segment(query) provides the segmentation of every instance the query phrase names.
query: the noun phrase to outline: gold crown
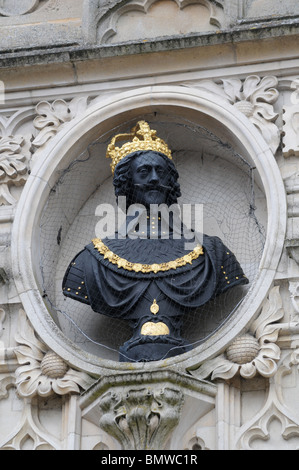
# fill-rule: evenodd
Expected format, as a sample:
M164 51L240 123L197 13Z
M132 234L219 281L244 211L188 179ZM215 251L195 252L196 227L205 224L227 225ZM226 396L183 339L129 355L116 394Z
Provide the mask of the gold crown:
M154 151L162 153L172 160L171 152L167 145L163 140L156 136L156 130L152 130L147 122L143 121L139 121L129 134L118 134L112 139L107 149L106 157L112 159L111 165L112 175L114 173L116 165L126 156L137 151ZM130 139L129 142L124 143L121 147L116 146L116 142L127 140Z

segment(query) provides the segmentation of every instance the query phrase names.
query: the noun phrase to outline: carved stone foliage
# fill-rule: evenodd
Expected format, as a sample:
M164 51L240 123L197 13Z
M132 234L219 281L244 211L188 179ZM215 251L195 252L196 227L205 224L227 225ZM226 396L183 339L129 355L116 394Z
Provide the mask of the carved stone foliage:
M204 415L213 408L215 402L216 386L208 382L196 379L186 374L164 369L160 370L121 372L102 377L80 396L80 406L83 418L102 428L105 432L118 441L124 450L163 450L170 439L179 439L181 445L180 429L175 429L179 423L183 407L187 401L195 407L193 417L195 421Z
M259 316L251 325L248 333L237 338L233 342L227 349L225 353L203 364L197 371L193 371L194 375L204 378L211 376L212 380L217 379L230 379L238 374L245 379L251 379L258 373L264 377L271 377L276 373L277 367L277 362L280 357L280 349L276 343L280 328L279 322L283 316L282 302L278 286L272 288L264 304Z
M0 15L3 16L15 16L27 14L32 12L36 10L40 3L40 0L0 0Z
M26 172L26 164L24 163L25 157L22 153L22 146L25 140L20 137L14 137L1 137L0 142L0 178L2 178L6 175L13 179L19 174L22 174Z
M221 80L219 84L209 80L203 80L194 84L188 83L184 83L185 86L191 86L205 90L226 100L240 111L258 128L274 154L275 154L280 144L280 132L275 122L279 116L274 109L274 105L278 99L279 93L277 89L278 81L276 77L272 76L267 76L261 79L260 77L253 75L247 77L244 81L237 79L231 79Z
M54 438L43 426L39 418L38 407L33 405L32 401L25 399L22 403L22 411L19 419L15 420L8 414L7 423L7 428L5 433L3 433L3 427L1 435L6 437L0 442L0 450L55 450L61 449L61 445L58 439ZM15 380L15 376L14 372L17 366L14 348L5 348L0 341L0 400L4 400L9 398L8 388L16 388ZM4 324L6 317L4 309L0 309L0 337L2 332L2 324ZM6 402L8 407L10 407L12 403ZM3 418L1 422L3 424Z
M0 139L0 205L13 205L17 201L11 192L11 186L20 186L24 185L27 177L28 169L29 146L25 139L21 136L2 136Z
M75 98L68 103L62 99L58 99L51 103L44 101L40 102L36 107L36 111L37 115L33 122L34 126L38 131L38 134L33 141L32 145L37 148L44 146L51 138L69 122L79 115L84 112L87 106L87 97L78 97L80 98Z
M141 449L139 450L163 449L168 437L179 421L180 413L183 401L183 395L180 390L168 387L152 390L149 388L144 388L134 389L133 387L130 389L124 388L123 392L114 393L110 391L105 394L102 398L99 405L102 412L102 417L99 423L101 428L114 437L121 443L123 449L128 450Z
M192 409L192 422L196 422L214 408L217 391L217 387L209 382L196 379L188 374L162 368L157 370L119 371L108 376L103 376L81 395L79 403L83 419L101 427L107 434L120 443L121 447L126 450L164 450L166 445L173 445L177 448L184 448L183 437L186 432L185 419L181 420L186 406ZM187 442L194 436L189 435Z
M19 316L19 326L16 338L18 345L15 351L19 365L15 373L17 390L19 396L25 398L31 398L35 396L47 397L54 394L60 395L64 395L72 393L80 393L80 390L89 387L93 381L86 373L73 370L55 353L49 350L47 346L36 337L36 335L23 310L21 310Z
M22 126L32 119L33 111L31 107L27 107L19 109L0 110L0 205L14 205L17 201L17 197L15 193L15 188L20 187L24 185L28 177L29 164L31 156L31 150L30 152L32 134L28 133L28 130L24 131Z

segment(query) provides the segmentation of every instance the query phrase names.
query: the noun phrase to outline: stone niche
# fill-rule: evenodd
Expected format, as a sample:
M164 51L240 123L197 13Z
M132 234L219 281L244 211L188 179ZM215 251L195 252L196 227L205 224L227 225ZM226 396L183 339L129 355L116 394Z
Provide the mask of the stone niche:
M114 189L108 160L104 159L109 138L105 136L90 147L90 157L86 154L64 175L62 183L57 185L56 193L52 193L42 215L40 236L42 257L40 261L43 273L43 284L49 299L55 301L58 323L66 334L71 336L74 341L79 341L83 348L102 357L118 360L118 347L131 337L126 322L116 319L108 318L93 312L89 306L65 298L61 291L62 280L67 267L73 258L95 235L96 224L100 220L98 208L101 203L115 205ZM237 154L204 128L179 117L171 122L166 115L158 114L147 114L145 118L157 132L165 138L173 151L175 164L179 172L182 194L180 204L202 204L204 233L219 236L234 252L251 282L255 279L263 250L265 232L267 224L265 197L257 182L252 184L250 166ZM246 288L233 290L224 297L225 308L215 301L199 310L197 318L194 314L187 315L183 333L193 343L198 344L216 330L246 293ZM249 216L251 192L254 190L256 209L254 218ZM128 132L134 121L123 123L116 133ZM80 330L96 341L96 345L82 336ZM69 316L74 322L77 328L70 328ZM61 242L57 244L56 238L61 233Z
M193 368L227 346L249 323L260 307L270 287L283 245L285 212L282 183L273 155L257 129L236 109L210 94L185 87L153 87L127 92L91 103L85 113L67 125L43 150L43 156L30 175L19 202L13 232L13 265L17 289L31 323L44 342L60 356L76 367L98 375L114 370L131 369L132 364L118 363L118 348L132 335L126 324L94 313L88 305L84 306L63 296L61 286L64 273L73 256L94 238L98 204L115 203L109 162L105 157L108 143L115 134L126 132L141 119L145 119L170 146L179 173L182 192L182 203L201 202L204 209L204 233L218 235L236 255L250 281L250 289L230 298L226 297L222 306L216 303L209 306L208 314L186 317L184 337L194 344L192 351L166 361L168 367L180 363L184 369ZM152 367L146 364L133 364L134 369Z
M160 0L156 1L150 0L130 0L123 6L112 12L109 12L99 23L97 34L99 43L113 43L111 44L140 40L148 40L160 37L166 37L211 31L215 31L222 27L224 19L223 9L220 2L216 2L207 0L186 1L180 0Z

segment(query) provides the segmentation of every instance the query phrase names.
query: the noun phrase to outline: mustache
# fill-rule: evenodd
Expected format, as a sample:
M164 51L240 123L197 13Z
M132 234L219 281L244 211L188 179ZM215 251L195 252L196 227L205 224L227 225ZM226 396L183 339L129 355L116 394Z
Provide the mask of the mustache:
M151 184L146 184L148 183L142 184L136 184L138 183L134 184L134 187L143 188L149 190L157 190L162 189L170 191L172 188L169 186L164 185L160 184L155 185Z

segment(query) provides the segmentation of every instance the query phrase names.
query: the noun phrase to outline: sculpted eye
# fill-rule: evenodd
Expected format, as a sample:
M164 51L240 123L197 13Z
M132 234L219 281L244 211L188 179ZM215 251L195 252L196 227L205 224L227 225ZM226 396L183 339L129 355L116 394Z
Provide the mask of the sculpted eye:
M147 175L148 173L148 169L146 168L140 168L138 171L139 174L142 175Z

